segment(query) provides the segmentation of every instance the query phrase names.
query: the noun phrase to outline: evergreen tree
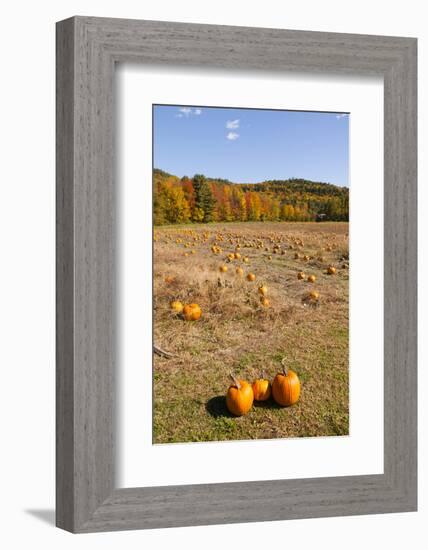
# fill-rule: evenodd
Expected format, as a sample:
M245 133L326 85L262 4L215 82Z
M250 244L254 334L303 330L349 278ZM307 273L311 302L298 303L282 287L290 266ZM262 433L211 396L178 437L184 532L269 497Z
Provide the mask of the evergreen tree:
M209 183L203 174L196 174L193 179L193 186L195 193L195 211L199 211L199 217L202 216L202 221L206 223L213 221L213 213L215 205L214 197Z

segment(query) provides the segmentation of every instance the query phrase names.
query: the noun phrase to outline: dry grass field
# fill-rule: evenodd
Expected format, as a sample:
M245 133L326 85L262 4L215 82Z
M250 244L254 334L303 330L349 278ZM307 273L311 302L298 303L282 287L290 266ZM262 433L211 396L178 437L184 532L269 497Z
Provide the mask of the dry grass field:
M173 354L171 358L154 355L154 443L188 442L346 435L349 427L348 400L348 319L349 255L347 223L296 223L239 223L156 227L154 240L154 340L159 347ZM246 416L234 417L225 408L225 395L230 383L230 372L250 383L263 372L271 380L281 369L280 361L285 357L289 367L298 374L301 384L300 401L291 407L281 408L272 400L255 404ZM203 314L198 321L187 321L170 310L172 300L199 304ZM269 306L262 305L258 286L266 284ZM256 281L250 282L246 277L249 272L254 273ZM334 274L326 273L329 266L337 268ZM299 281L297 273L305 272L305 278ZM236 272L238 266L244 270L243 277ZM308 275L315 275L315 282L307 281ZM239 258L229 259L227 255L236 253ZM219 272L224 264L228 271Z

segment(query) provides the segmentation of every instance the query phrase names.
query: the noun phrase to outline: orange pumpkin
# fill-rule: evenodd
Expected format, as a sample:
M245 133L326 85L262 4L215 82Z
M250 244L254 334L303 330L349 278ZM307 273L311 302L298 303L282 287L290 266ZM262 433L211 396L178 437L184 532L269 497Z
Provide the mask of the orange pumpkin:
M261 296L260 298L260 302L263 307L268 307L270 306L270 302L269 299L264 296Z
M263 374L262 377L257 379L253 382L252 389L253 387L254 400L259 401L264 401L268 400L271 394L271 385L269 380L263 377Z
M258 289L259 294L263 295L261 296L266 296L268 290L267 286L263 284L264 285L260 285Z
M285 366L284 359L282 362L283 372L276 375L272 384L272 394L275 401L281 406L289 406L294 404L298 401L300 394L300 382L296 373Z
M247 278L247 280L251 282L255 280L256 277L255 276L253 273L248 273Z
M329 266L327 270L327 273L331 275L335 274L336 272L336 268L333 266Z
M223 273L227 272L227 268L228 269L226 265L222 265L219 267L219 271Z
M309 275L307 279L309 281L307 282L313 283L317 280L316 279L315 275Z
M319 298L319 293L317 291L313 290L309 293L309 298L313 301L317 301Z
M297 274L297 278L300 280L302 280L306 277L305 276L304 272L300 272Z
M194 303L190 304L188 304L184 306L183 311L183 315L185 320L188 321L193 321L197 320L201 317L202 313L201 309L198 304Z
M226 395L226 406L231 413L236 416L241 416L246 414L251 409L254 398L253 387L246 381L237 379L232 375L231 375L233 382L229 388Z

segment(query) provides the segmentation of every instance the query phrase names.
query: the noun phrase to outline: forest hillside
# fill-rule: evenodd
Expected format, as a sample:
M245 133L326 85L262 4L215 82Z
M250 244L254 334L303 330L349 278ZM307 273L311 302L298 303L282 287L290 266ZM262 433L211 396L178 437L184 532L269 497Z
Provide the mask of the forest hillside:
M222 179L210 178L198 173L191 178L185 176L180 178L155 167L153 172L154 225L197 223L244 221L349 221L349 189L331 184L300 179L272 180L255 183L235 183Z

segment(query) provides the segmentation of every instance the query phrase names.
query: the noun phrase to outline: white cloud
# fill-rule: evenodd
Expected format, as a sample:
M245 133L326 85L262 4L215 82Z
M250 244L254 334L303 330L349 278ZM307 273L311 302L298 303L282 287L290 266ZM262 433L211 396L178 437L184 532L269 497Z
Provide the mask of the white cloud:
M342 113L340 114L336 114L336 119L340 119L346 117L347 115L347 113Z
M226 137L227 137L228 140L235 140L239 138L239 134L235 132L229 132Z
M227 129L235 129L239 128L240 122L240 120L238 119L234 120L231 120L227 121L226 126Z
M200 108L195 108L193 109L189 107L182 107L178 109L179 113L175 115L176 117L181 118L185 117L187 118L194 115L198 116L202 114L202 109Z

